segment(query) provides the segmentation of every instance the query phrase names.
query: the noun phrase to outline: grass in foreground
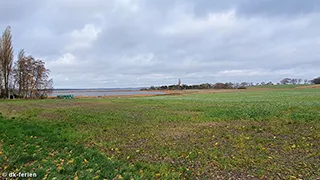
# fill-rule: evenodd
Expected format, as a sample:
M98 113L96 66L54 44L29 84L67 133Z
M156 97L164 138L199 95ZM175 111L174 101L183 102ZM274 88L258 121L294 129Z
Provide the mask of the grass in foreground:
M151 169L147 166L141 163L131 164L127 162L123 162L109 158L104 155L94 148L87 148L82 145L75 143L68 142L68 135L67 131L71 128L70 124L48 124L46 123L41 125L25 123L24 121L13 119L15 120L5 120L1 117L0 126L1 133L0 137L2 141L0 142L1 148L0 154L1 172L29 172L36 173L39 179L51 179L55 178L60 179L71 179L80 177L84 179L97 179L106 178L110 179L114 178L119 179L124 178L128 179L133 178L138 178L141 176L136 172L145 171L145 177L154 177L153 172L157 172L157 169Z
M61 178L81 177L102 179L123 178L145 179L160 178L175 179L188 178L229 178L233 177L244 178L303 178L310 179L320 177L320 132L320 89L302 89L300 90L282 90L226 93L212 94L198 94L175 96L165 96L138 98L114 99L59 100L19 101L5 101L0 104L0 111L6 116L0 120L1 139L0 144L1 150L0 157L1 171L36 172L41 178L46 177L50 180L54 177Z

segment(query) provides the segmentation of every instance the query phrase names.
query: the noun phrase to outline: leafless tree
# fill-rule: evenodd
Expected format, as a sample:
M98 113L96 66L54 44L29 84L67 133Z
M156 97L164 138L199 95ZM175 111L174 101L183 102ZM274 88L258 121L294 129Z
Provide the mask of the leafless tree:
M3 80L4 96L7 97L8 97L9 93L9 83L10 77L12 70L12 64L14 56L13 57L13 52L12 39L11 30L10 26L8 26L3 33L2 36L0 48L0 55L1 71L1 75Z
M285 78L283 79L279 82L283 85L289 84L291 82L291 78Z
M2 64L1 66L2 62L3 56L2 39L0 35L0 37L0 99L3 95L3 77Z
M18 95L21 96L22 96L22 88L24 87L23 82L24 77L25 73L24 71L25 57L25 53L23 49L19 51L18 57L18 61L16 62L15 63L13 74L14 74L15 85L18 87Z
M36 60L31 56L26 57L23 49L19 53L18 57L18 61L15 63L14 74L15 79L15 83L18 89L18 94L20 97L27 98L42 98L46 97L52 88L52 79L49 79L49 75L50 71L49 69L45 68L45 63L41 60Z

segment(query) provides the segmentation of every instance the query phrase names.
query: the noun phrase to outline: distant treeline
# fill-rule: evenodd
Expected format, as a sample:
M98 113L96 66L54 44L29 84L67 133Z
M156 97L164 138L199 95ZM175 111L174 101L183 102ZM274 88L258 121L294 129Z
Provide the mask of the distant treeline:
M204 83L197 85L184 85L186 84L179 85L180 81L180 79L177 85L170 85L156 86L152 86L149 88L143 88L140 90L177 90L198 89L246 89L247 87L260 86L281 85L285 85L312 84L320 84L320 77L319 77L312 80L306 80L291 78L286 78L282 79L279 83L267 82L255 83L249 82L233 83L229 82L225 83L218 83L212 84L208 83Z
M195 89L245 89L249 86L248 84L236 83L235 84L231 83L218 83L214 84L206 83L202 83L204 84L194 85L184 85L186 84L178 85L171 85L167 86L167 85L155 87L156 86L152 86L149 88L143 88L140 90L178 90Z

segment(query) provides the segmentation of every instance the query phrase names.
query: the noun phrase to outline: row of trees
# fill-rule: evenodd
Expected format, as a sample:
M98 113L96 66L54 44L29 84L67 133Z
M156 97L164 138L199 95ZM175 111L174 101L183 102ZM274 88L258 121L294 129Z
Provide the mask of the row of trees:
M248 87L256 86L275 85L299 84L302 84L302 82L305 84L320 84L320 77L312 80L306 80L302 81L302 79L298 79L286 78L282 79L279 83L267 82L255 83L249 82L233 83L229 82L225 83L214 83L216 84L205 83L197 85L189 85L181 84L181 80L179 78L178 85L173 85L165 86L167 85L161 86L157 86L159 87L152 86L149 88L144 88L140 90L174 90L195 89L245 89Z
M280 84L284 85L291 84L295 85L298 84L313 84L313 80L311 80L305 79L305 80L293 78L285 78L281 80L280 83Z
M152 86L149 88L144 88L140 90L177 90L194 89L245 89L247 86L244 85L244 83L234 83L228 82L226 83L219 83L213 84L205 83L197 85L189 85L183 84L179 85L160 86L158 87Z
M45 63L41 60L35 58L31 56L26 56L24 50L20 50L17 61L14 62L14 52L12 42L11 28L7 27L3 33L0 39L0 97L3 98L44 98L48 96L52 89L53 81L49 77L50 70L45 67Z

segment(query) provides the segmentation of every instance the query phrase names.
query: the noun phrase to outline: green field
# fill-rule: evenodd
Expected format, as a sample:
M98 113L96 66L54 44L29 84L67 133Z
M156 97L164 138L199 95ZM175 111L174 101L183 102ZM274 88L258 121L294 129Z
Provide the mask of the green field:
M4 100L0 102L0 132L0 172L36 172L39 178L58 179L130 179L197 179L228 178L255 179L259 178L272 179L293 179L297 178L314 179L320 177L320 89L298 89L278 90L255 91L205 94L192 94L164 96L98 99L44 100Z

